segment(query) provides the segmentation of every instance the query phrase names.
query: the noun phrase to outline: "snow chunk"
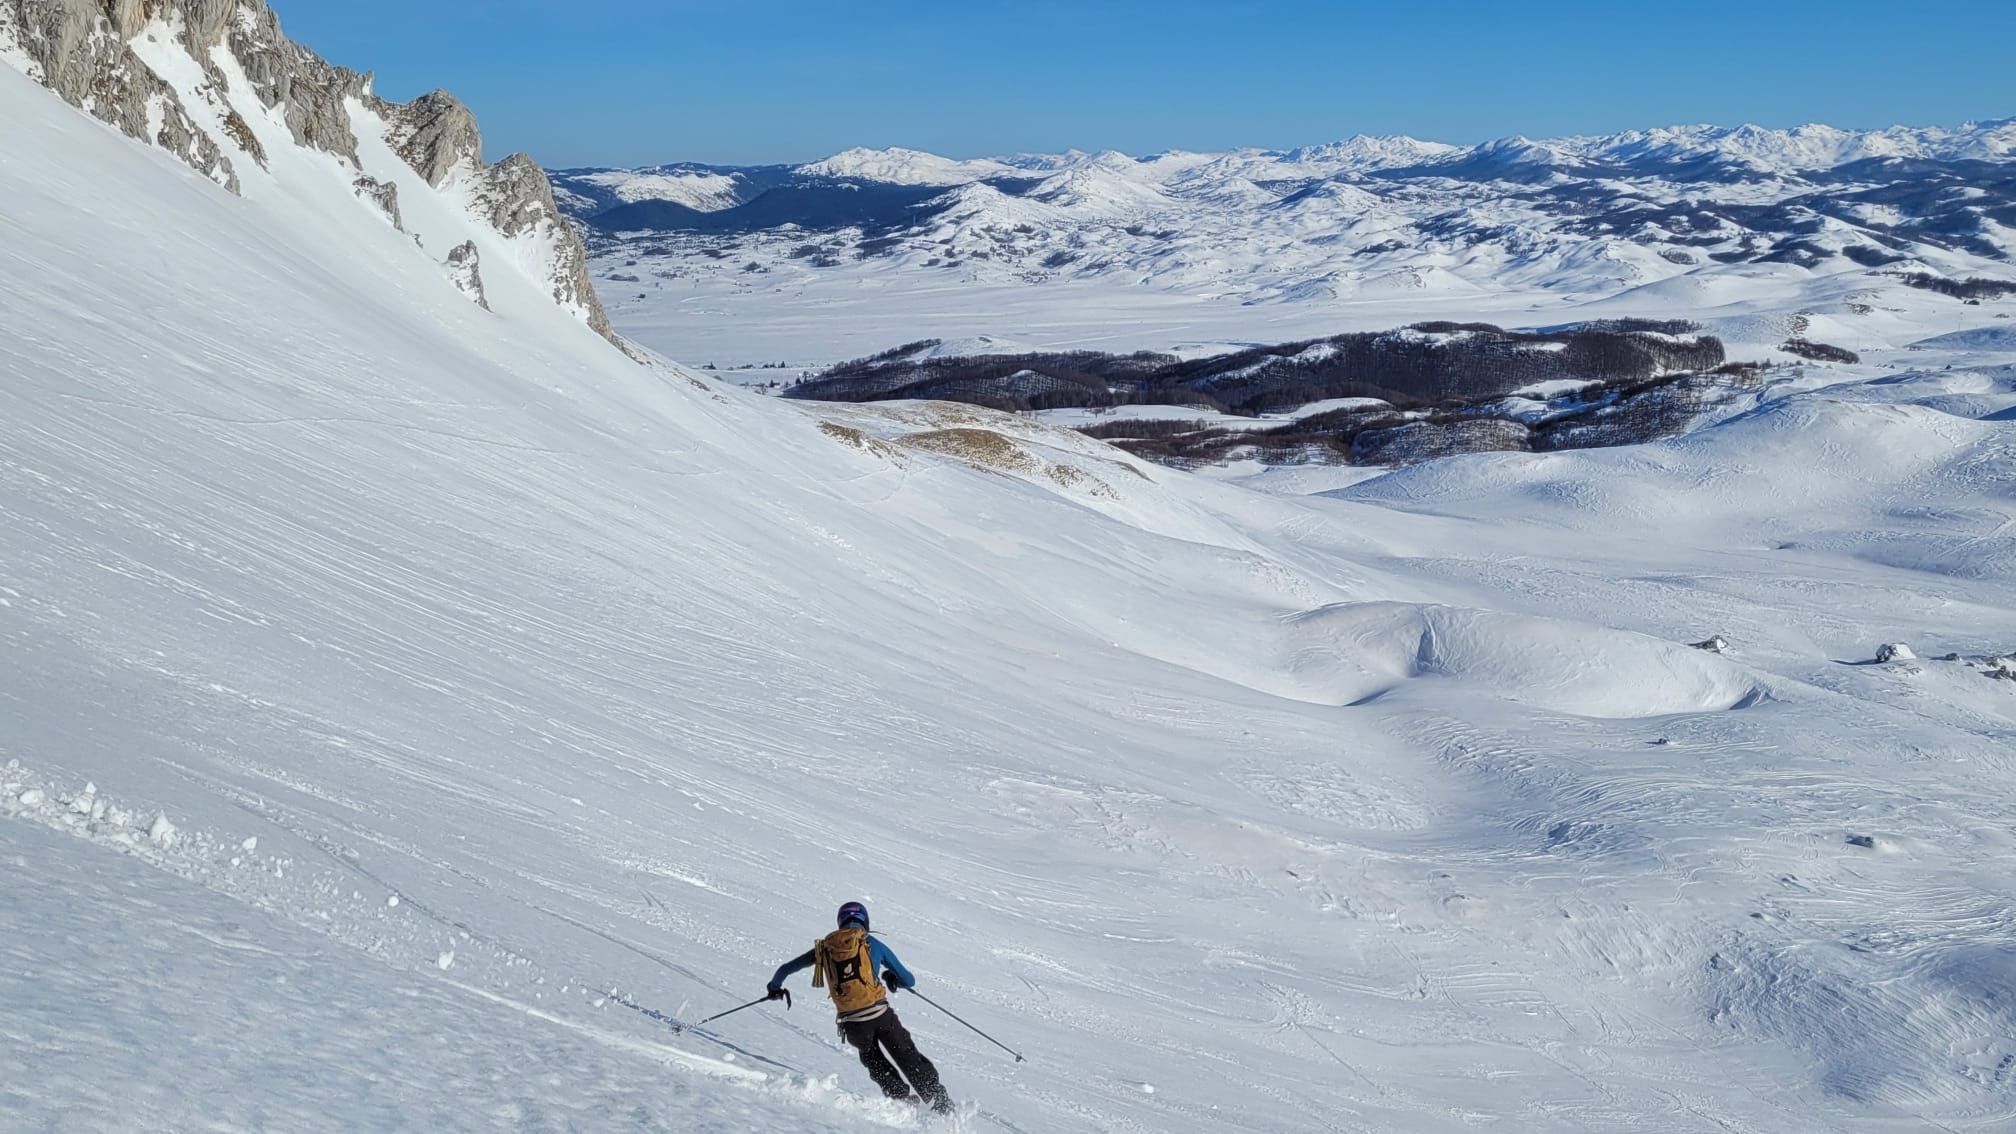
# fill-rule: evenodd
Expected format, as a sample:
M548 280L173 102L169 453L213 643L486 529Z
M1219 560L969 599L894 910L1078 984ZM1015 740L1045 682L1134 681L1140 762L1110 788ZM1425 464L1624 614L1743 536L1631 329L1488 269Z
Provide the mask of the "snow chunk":
M455 952L451 950L440 952L436 962L438 968L443 971L447 971L452 968L455 958Z
M173 845L177 836L177 829L164 813L158 813L148 829L148 838L157 845L165 848Z
M1897 661L1908 661L1918 659L1915 653L1906 643L1890 643L1879 647L1874 660L1879 664L1885 664Z
M40 806L44 801L46 797L45 793L38 789L31 789L24 792L18 797L18 801L21 806L31 808Z

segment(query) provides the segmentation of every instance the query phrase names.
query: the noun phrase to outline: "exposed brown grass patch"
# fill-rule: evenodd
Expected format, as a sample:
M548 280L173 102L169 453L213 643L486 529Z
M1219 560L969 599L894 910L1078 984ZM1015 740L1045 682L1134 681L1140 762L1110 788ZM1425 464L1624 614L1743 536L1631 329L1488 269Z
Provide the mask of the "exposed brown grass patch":
M1042 463L1002 434L990 430L970 428L953 428L911 434L902 438L902 443L911 447L946 454L986 468L1008 472L1031 473L1039 470Z
M873 455L898 463L902 461L902 454L891 445L859 429L827 420L818 422L821 432L837 441Z
M1118 493L1106 482L1076 466L1064 464L1050 464L1046 471L1051 480L1063 488L1084 490L1095 496L1112 499L1118 497Z
M1017 445L1012 439L992 430L969 428L952 428L909 434L900 440L905 446L949 455L989 471L1045 478L1062 489L1084 492L1097 497L1117 500L1119 494L1109 483L1075 465L1049 462Z

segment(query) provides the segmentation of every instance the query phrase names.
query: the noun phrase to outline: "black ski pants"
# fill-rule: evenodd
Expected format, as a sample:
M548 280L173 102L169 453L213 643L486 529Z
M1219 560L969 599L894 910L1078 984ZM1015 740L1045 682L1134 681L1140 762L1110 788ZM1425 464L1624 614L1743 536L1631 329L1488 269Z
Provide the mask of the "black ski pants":
M840 1027L848 1042L858 1051L860 1060L878 1087L891 1099L908 1099L913 1086L922 1101L935 1107L945 1104L946 1094L934 1065L917 1048L913 1039L892 1008L879 1017L865 1021L842 1023Z

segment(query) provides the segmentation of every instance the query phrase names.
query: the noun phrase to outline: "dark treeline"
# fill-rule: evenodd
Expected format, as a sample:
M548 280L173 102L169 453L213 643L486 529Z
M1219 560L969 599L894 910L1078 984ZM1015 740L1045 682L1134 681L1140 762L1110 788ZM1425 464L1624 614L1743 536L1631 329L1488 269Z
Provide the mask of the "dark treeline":
M920 357L934 342L916 343L838 366L791 389L790 397L830 401L951 400L1011 411L1174 404L1254 417L1332 398L1372 397L1401 410L1501 397L1536 383L1563 380L1612 384L1640 382L1667 374L1711 371L1726 362L1722 343L1687 323L1618 320L1547 331L1508 331L1486 324L1426 323L1391 332L1349 334L1251 349L1205 359L1182 360L1170 355L1069 352L946 358Z
M1782 344L1781 348L1787 352L1812 361L1853 364L1860 362L1857 352L1829 344L1811 341L1798 337L1792 337Z
M1906 285L1964 300L1993 299L2016 293L2016 282L1979 277L1957 280L1926 273L1906 273L1898 276Z
M1393 465L1464 453L1494 451L1550 451L1642 443L1679 432L1736 388L1753 384L1759 375L1755 367L1727 364L1711 373L1670 375L1593 387L1551 402L1545 415L1519 415L1503 401L1443 405L1423 411L1381 406L1342 408L1289 421L1270 429L1227 428L1199 420L1116 421L1087 427L1082 431L1146 459L1184 467L1248 458L1271 464L1322 463Z

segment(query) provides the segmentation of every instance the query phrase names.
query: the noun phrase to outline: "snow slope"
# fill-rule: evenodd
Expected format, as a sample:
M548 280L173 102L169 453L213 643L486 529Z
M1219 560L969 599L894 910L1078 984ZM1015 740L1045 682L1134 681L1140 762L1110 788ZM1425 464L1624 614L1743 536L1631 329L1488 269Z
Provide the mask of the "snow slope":
M1883 382L1780 387L1749 413L1667 446L1440 461L1314 496L1271 495L1144 466L1070 432L954 406L797 407L718 388L675 366L636 366L551 302L486 313L378 218L287 187L237 198L0 67L0 641L0 906L6 910L0 1093L25 1127L856 1129L918 1122L875 1100L812 996L674 1036L605 992L691 1019L738 1004L858 897L930 995L1029 1055L1022 1065L912 998L897 1004L966 1109L953 1128L1031 1130L1993 1131L2016 1121L2010 849L2016 685L1988 674L2016 643L2009 367L1939 352ZM1885 640L1961 660L1857 665ZM1684 649L1712 632L1735 643L1725 658Z

